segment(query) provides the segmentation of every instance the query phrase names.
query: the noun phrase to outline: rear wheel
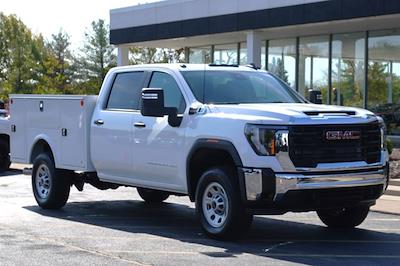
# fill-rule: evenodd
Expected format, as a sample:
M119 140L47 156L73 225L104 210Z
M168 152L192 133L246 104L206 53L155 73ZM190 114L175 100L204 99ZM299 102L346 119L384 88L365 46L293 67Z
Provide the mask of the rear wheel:
M196 192L196 210L200 220L203 230L211 237L219 239L235 239L246 233L252 222L253 216L247 213L241 202L239 189L234 171L227 167L215 168L206 171L200 178Z
M343 208L339 209L323 210L317 211L318 216L324 224L331 228L347 229L356 227L364 221L368 215L370 207L368 206L357 206L359 207Z
M34 196L39 206L45 209L58 209L63 207L66 203L68 199L70 191L70 184L67 179L67 177L64 173L64 171L56 169L54 162L48 154L42 152L35 160L32 171L32 187Z
M167 192L151 189L141 188L137 188L138 193L143 200L148 203L160 203L167 199L169 197L169 193Z

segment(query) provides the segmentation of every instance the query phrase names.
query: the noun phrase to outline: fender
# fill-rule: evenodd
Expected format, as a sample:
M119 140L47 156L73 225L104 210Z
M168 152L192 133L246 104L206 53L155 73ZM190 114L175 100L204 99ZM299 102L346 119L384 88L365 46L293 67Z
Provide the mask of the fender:
M29 162L31 162L33 163L34 158L30 158L32 157L33 150L35 146L38 142L42 140L46 142L49 145L53 155L54 161L56 168L57 168L59 164L58 161L58 155L54 152L56 151L55 146L48 136L44 134L40 134L34 138L33 143L30 148L29 157Z
M190 188L191 188L192 182L190 178L189 171L190 162L195 152L201 149L205 148L209 149L222 150L228 152L232 158L237 168L244 166L238 152L232 142L225 140L210 138L203 138L195 141L188 155L186 163L186 171L187 189L190 199L194 201L194 196ZM240 187L242 187L241 181L239 179Z

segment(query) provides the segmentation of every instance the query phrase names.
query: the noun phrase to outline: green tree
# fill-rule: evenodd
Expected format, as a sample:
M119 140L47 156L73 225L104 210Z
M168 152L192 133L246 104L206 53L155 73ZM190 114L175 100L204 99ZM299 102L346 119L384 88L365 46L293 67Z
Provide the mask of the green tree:
M57 34L53 34L51 40L47 45L49 53L46 58L48 66L51 71L50 76L53 81L53 85L59 92L66 93L73 93L72 89L69 85L71 84L72 78L74 71L73 63L74 59L70 50L70 37L67 33L62 30L60 30Z
M386 70L387 64L380 62L370 62L368 69L368 103L369 107L373 107L378 104L387 103L387 82L389 75Z
M51 52L48 48L48 44L46 44L42 36L38 36L33 40L35 45L34 53L36 60L36 66L33 70L32 74L35 81L36 79L35 85L32 89L32 93L39 94L58 94L63 92L58 89L55 82L57 80L55 79L54 70L57 65L57 61L55 56L53 56Z
M40 36L34 36L29 28L19 19L14 15L7 16L0 12L0 85L2 89L0 97L5 98L7 97L9 93L31 93L39 81L38 80L40 73L40 63L42 59L43 49L43 38Z
M364 60L345 59L341 59L340 63L335 64L338 71L340 67L340 73L333 71L332 74L332 87L340 90L341 97L345 106L355 106L362 107L363 105L364 67ZM336 104L334 95L332 95L332 103ZM338 75L340 74L340 80Z
M85 42L82 51L82 55L77 62L79 69L77 78L80 84L76 84L81 92L89 94L97 94L104 78L110 68L116 65L116 58L114 52L113 54L114 47L109 44L109 32L108 27L103 20L101 20L91 22L91 27L85 32Z
M134 65L139 64L161 63L166 63L168 62L168 58L165 50L163 49L144 47L131 47L129 50L131 56L130 57L130 63Z
M287 83L288 83L288 73L285 68L283 57L283 55L282 54L282 58L276 58L274 57L272 61L271 72Z
M144 64L165 63L181 63L185 62L184 49L185 48L177 49L153 48L147 47L142 47L136 46L138 47L132 47L129 49L130 55L130 64L136 65L137 64Z

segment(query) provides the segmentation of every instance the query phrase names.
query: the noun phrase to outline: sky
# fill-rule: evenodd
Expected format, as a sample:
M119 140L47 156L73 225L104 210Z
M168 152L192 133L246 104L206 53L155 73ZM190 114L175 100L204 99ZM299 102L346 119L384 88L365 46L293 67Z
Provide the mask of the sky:
M8 15L13 14L17 15L35 34L41 33L46 39L50 39L52 34L57 34L61 28L70 35L71 48L78 49L83 42L85 30L90 27L90 23L95 20L104 19L109 23L109 9L159 1L161 0L66 0L62 1L58 0L0 0L0 11Z

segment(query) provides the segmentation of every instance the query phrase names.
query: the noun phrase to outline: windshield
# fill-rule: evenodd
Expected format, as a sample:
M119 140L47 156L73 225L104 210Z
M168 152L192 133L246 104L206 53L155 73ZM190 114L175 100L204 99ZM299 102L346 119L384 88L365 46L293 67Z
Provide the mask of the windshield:
M269 73L263 72L237 71L189 71L181 71L182 74L192 91L198 101L209 104L224 104L257 103L302 103L305 101L285 83Z

